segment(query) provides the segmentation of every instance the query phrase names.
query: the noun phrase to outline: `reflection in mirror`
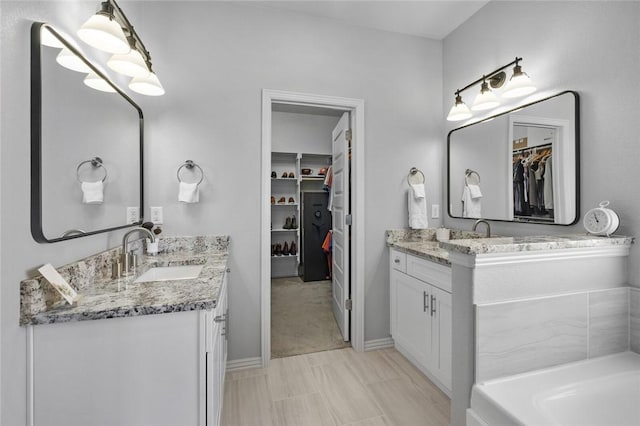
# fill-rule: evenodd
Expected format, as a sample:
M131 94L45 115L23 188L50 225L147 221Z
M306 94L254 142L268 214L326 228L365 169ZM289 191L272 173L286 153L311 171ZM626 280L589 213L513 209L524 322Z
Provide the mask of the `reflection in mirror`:
M125 220L127 207L138 207L142 212L142 112L138 106L80 53L73 45L47 24L34 23L32 27L32 160L32 199L31 228L34 239L39 242L52 242L84 236L130 226Z
M458 218L482 218L496 220L567 225L575 223L578 219L579 193L578 153L579 141L579 102L577 92L567 91L550 97L451 131L448 138L448 193L449 215Z

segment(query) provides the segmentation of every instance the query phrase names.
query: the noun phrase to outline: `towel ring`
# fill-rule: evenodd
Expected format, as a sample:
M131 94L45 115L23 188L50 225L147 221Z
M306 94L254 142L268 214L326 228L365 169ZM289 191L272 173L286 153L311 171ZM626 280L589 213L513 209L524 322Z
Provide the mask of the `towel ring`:
M201 176L199 181L197 183L198 186L203 181L204 177L204 173L202 169L199 165L195 163L191 160L186 160L184 164L179 167L177 171L177 178L179 182L183 182L180 178L180 171L185 167L190 170L194 168L197 168L200 172Z
M481 180L480 177L479 173L475 171L470 169L466 169L465 174L465 181L467 184L469 183L467 179L472 175L475 175L477 180L476 184L479 184Z
M82 161L77 167L76 173L78 182L83 183L83 182L80 177L80 170L83 165L86 164L90 163L94 168L97 168L102 167L104 171L104 177L102 178L102 182L106 182L105 181L108 175L106 167L103 164L102 158L98 157L91 158L93 159Z
M407 176L407 181L409 185L419 184L423 184L425 181L425 177L422 171L421 171L415 167L412 167L409 172Z

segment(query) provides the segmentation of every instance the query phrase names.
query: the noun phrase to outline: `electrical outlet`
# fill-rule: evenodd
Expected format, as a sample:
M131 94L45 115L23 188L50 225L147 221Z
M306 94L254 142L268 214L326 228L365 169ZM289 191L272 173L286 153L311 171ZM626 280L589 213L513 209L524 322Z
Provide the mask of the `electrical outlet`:
M440 216L440 206L437 204L433 204L432 207L431 217L434 218L439 218Z
M126 212L126 223L128 224L132 224L137 222L140 220L139 207L127 207Z
M163 222L163 207L150 207L150 221L155 224L162 224Z

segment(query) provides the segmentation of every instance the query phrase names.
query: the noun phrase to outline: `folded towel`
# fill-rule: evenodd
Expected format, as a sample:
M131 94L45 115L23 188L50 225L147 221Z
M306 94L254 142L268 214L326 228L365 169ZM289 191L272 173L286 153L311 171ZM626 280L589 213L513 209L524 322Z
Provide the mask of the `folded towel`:
M178 199L180 202L191 203L199 203L199 192L198 183L192 183L180 182L179 187L179 194Z
M479 185L470 184L466 185L468 186L470 193L470 197L473 199L481 198L482 197L482 193L480 189Z
M423 184L410 184L411 188L413 192L414 197L417 199L425 198L425 185Z
M413 229L424 229L428 228L427 209L426 198L416 198L412 190L408 190L409 227Z
M471 193L469 186L464 186L462 198L463 208L463 217L472 218L481 218L481 198L472 198Z
M83 197L82 202L86 204L101 204L103 201L103 181L99 181L95 182L81 182L81 189L83 193Z

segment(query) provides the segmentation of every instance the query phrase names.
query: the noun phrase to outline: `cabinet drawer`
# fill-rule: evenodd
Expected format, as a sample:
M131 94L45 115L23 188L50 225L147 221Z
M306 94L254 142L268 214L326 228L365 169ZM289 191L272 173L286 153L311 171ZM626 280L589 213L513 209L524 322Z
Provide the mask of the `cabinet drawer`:
M406 267L407 257L406 253L391 249L390 254L390 260L391 268L402 272L406 272Z
M446 266L435 263L409 254L410 255L406 255L406 273L420 280L431 284L447 292L452 293L451 268Z

